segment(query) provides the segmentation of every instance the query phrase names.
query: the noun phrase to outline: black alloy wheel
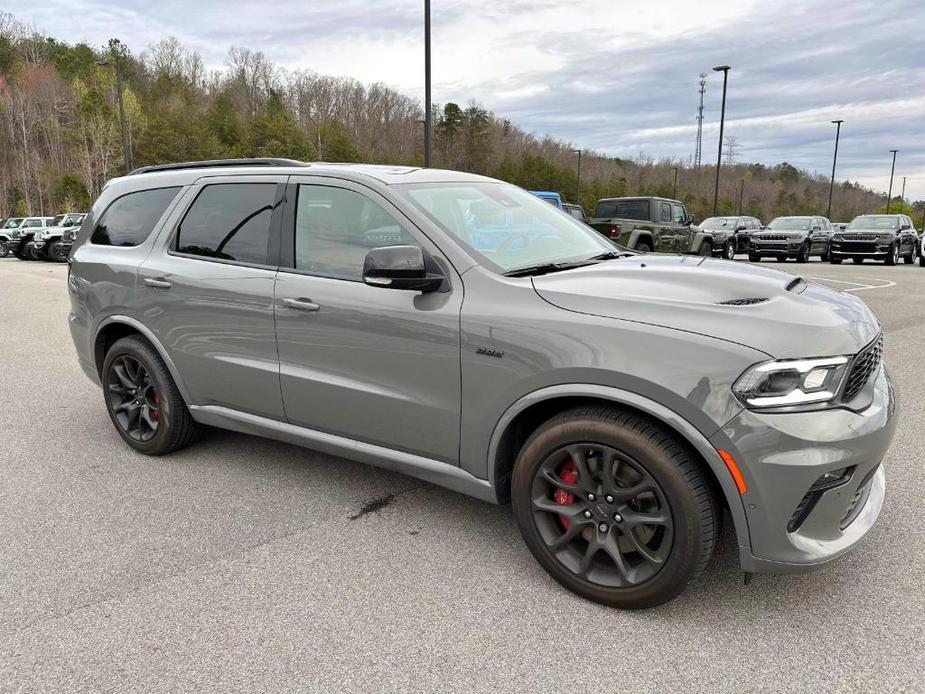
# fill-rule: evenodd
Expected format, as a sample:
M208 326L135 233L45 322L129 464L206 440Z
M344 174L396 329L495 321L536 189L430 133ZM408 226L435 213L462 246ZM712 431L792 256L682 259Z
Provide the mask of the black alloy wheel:
M810 246L809 242L805 242L801 247L798 252L796 259L797 263L805 263L809 261L810 253Z
M0 258L6 258L9 253L9 249L8 244L4 241L0 241Z
M735 255L736 249L736 245L734 240L728 240L724 246L723 257L728 260L733 260Z
M703 571L712 553L718 521L718 510L704 473L689 450L660 425L629 412L603 407L582 407L562 413L541 426L524 445L518 455L512 480L512 498L516 520L529 549L543 568L558 582L584 598L612 606L633 609L651 607L672 599Z
M111 363L107 380L109 401L114 420L129 438L142 443L149 441L156 435L160 422L160 396L152 381L150 373L136 358L128 355L121 355Z
M909 254L903 258L905 264L912 264L916 261L917 255L917 244L912 244Z
M61 244L60 242L54 242L48 250L48 258L56 262L67 262L69 249Z
M897 264L899 260L900 254L899 242L894 242L891 246L886 257L885 262L886 265L893 266Z

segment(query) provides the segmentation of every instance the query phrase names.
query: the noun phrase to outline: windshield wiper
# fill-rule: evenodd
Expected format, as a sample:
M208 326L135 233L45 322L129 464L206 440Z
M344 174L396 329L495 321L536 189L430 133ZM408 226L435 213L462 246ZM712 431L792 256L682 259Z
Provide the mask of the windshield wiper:
M506 277L518 277L539 275L581 267L596 264L596 261L592 259L566 262L540 264L516 269L503 273Z
M620 252L618 251L606 251L606 252L593 256L588 260L602 260L615 259L627 257L630 257L637 254L627 251Z

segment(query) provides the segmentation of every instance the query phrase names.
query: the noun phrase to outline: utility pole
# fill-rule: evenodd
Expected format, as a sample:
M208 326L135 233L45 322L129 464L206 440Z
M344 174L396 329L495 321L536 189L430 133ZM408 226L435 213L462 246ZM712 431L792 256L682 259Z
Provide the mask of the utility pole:
M739 187L737 198L737 216L741 216L742 214L743 199L744 193L744 179L738 179L738 189Z
M677 199L678 181L679 166L673 167L674 176L673 195L673 199Z
M580 204L580 193L581 159L582 149L572 149L571 151L577 154L578 159L577 164L577 182L576 189L577 187L576 196L577 198L576 203Z
M702 133L705 89L707 73L699 73L699 103L697 119L697 135L694 159L694 166L699 174L702 163Z
M725 113L728 73L731 68L727 65L714 67L713 70L719 72L723 72L723 87L719 138L717 160L715 176L715 181L713 207L713 216L717 216L718 202L718 192L723 143L724 121Z
M900 212L904 214L905 202L905 197L906 177L904 176L903 178L901 198L901 205Z
M125 113L123 97L123 83L121 70L117 58L113 57L112 59L97 61L97 65L104 66L112 66L115 72L117 96L119 110L120 124L122 138L124 169L125 174L128 175L132 171L131 158L131 151Z
M892 190L893 180L894 175L896 158L898 150L894 149L889 151L893 154L892 160L892 164L890 178L888 197L886 209L886 214L889 214L890 210Z
M424 0L425 46L425 114L424 147L424 163L425 167L431 167L432 102L431 101L431 23L430 0Z
M835 142L835 147L833 157L832 173L831 177L827 211L826 217L830 219L831 217L831 209L835 175L837 158L838 147L840 131L840 127L843 120L833 120L831 122L837 125Z

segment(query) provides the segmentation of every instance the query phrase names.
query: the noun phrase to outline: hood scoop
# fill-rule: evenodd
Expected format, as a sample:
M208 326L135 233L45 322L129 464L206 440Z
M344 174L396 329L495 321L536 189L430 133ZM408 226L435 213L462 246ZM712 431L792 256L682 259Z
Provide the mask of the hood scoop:
M739 306L748 306L763 303L769 301L769 298L765 297L748 297L744 298L733 299L716 302L718 305Z

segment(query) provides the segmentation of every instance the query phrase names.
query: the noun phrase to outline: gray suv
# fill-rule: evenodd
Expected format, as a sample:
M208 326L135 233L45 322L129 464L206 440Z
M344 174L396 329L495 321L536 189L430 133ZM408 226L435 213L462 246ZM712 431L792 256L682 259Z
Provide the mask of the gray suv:
M117 433L136 451L160 456L193 443L204 424L269 437L409 474L495 504L509 502L529 550L554 579L585 598L628 609L658 605L677 595L705 569L713 551L723 512L729 515L744 572L777 572L813 569L852 549L874 525L885 499L884 457L894 433L898 404L883 364L879 322L862 300L772 269L700 257L631 253L518 187L466 173L390 166L303 164L281 159L151 166L108 183L84 223L70 255L70 327L81 367L102 388L103 401Z

